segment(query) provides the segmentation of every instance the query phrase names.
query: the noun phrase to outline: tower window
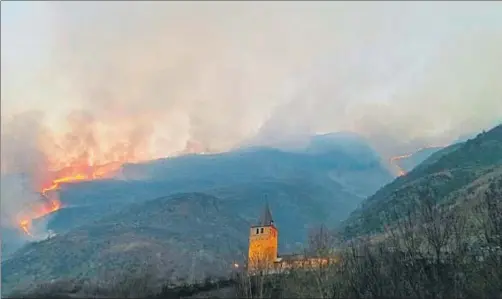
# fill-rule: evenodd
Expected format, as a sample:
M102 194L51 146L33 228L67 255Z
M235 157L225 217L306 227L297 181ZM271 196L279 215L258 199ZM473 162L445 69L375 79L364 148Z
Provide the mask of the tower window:
M259 234L259 228L256 229L256 234Z
M260 232L263 233L264 233L264 228L261 228Z

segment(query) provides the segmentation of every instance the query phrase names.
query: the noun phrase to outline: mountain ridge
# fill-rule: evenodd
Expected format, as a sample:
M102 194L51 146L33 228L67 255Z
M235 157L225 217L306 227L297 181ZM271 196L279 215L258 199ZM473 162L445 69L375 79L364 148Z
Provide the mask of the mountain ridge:
M191 263L192 255L197 253L200 245L204 248L202 267L212 269L211 263L219 259L227 259L227 254L219 251L222 240L218 239L214 233L228 237L232 252L246 252L249 225L255 222L265 202L269 202L280 230L280 250L290 252L298 251L304 243L309 227L324 223L335 226L353 210L361 200L386 182L391 180L392 176L368 144L360 143L350 143L354 151L347 150L345 141L330 140L320 146L316 145L316 151L289 152L277 149L251 149L223 154L193 155L150 162L139 165L125 165L123 173L124 177L137 175L142 179L126 180L91 181L80 184L65 185L60 191L60 198L65 208L53 214L47 222L47 227L58 234L52 239L28 245L15 252L7 262L2 264L2 285L7 289L17 286L20 281L31 281L47 279L61 279L58 268L62 266L66 277L90 276L106 264L128 266L142 259L141 245L147 247L144 258L155 260L159 251L173 252L168 256L163 256L159 264L164 266L164 276L168 275L172 269L177 276L190 277L190 270L183 265ZM66 263L74 265L74 271L64 270L65 265L51 261L58 257L51 252L59 252L61 259L69 259L74 254L76 260ZM183 218L179 209L172 216L168 208L178 205L194 210L192 218ZM211 219L203 211L204 200L217 202L218 210L210 209ZM164 230L160 229L156 215L162 210ZM129 240L139 240L133 249L124 244ZM354 152L368 154L365 159L353 156ZM130 264L121 250L132 255ZM106 252L105 256L88 253L95 252ZM201 219L212 224L199 223L196 219ZM153 208L156 202L162 204L157 209ZM119 236L130 236L126 240ZM210 239L204 235L214 235Z
M458 191L474 182L480 177L499 174L502 163L502 124L488 131L480 133L474 138L462 143L454 144L433 154L406 175L399 177L381 188L373 195L361 202L361 206L352 213L343 225L344 234L348 238L366 234L382 233L384 224L389 221L389 211L399 205L411 203L410 198L414 196L421 185L428 184L433 187L437 194L439 202L450 199ZM462 198L468 195L462 193Z

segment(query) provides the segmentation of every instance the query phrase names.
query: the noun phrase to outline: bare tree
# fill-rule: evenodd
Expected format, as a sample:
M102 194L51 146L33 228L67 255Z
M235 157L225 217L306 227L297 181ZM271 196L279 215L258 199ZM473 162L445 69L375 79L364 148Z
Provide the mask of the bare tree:
M421 249L424 241L422 236L418 233L417 226L419 216L414 206L401 206L395 205L391 213L389 225L386 226L386 239L388 254L387 260L392 263L389 264L392 279L392 283L395 287L396 296L411 296L412 293L416 298L424 298L422 285L423 275L423 265L424 255Z
M328 256L334 254L334 249L339 243L339 237L336 231L328 229L323 223L320 226L312 228L309 232L308 237L308 250L311 255L320 256Z
M447 260L448 255L447 250L453 234L453 228L455 217L451 212L442 208L437 202L437 196L433 189L426 188L418 192L419 208L419 222L417 227L420 234L424 236L426 256L424 268L428 282L428 289L432 292L428 292L428 296L434 298L440 298L444 297L449 285L448 279L452 276L448 275L450 269Z
M239 272L236 278L238 282L237 289L237 296L244 298L271 298L271 281L274 270L275 270L271 264L270 260L267 255L257 255L252 257L251 257L246 268Z
M479 255L481 259L479 263L485 266L479 270L481 277L482 287L482 291L492 296L502 296L502 179L500 178L490 183L489 187L484 193L479 204L477 205L476 210L478 213L478 218L481 229L480 243L481 243Z
M332 298L335 294L334 292L338 289L336 276L338 271L336 262L337 258L335 251L335 247L340 245L340 239L339 235L336 231L328 229L323 223L318 227L314 228L309 232L308 241L308 249L304 255L310 259L306 259L307 265L305 265L310 271L308 274L314 281L316 287L315 292L317 298Z

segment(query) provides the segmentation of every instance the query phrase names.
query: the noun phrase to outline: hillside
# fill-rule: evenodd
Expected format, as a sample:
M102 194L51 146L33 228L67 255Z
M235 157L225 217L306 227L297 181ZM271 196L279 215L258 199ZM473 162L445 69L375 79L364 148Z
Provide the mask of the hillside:
M44 229L45 225L56 233L63 233L101 218L126 207L130 204L183 192L216 192L220 189L226 189L242 194L244 190L254 196L248 200L257 200L262 203L268 195L281 194L284 187L293 184L314 186L311 193L315 198L318 192L325 198L334 198L337 205L333 213L335 222L345 218L363 198L375 192L378 188L393 179L386 166L382 165L379 157L363 139L353 134L329 134L312 137L311 141L303 149L246 148L220 154L202 155L192 155L156 160L138 164L128 164L123 166L122 173L115 179L84 182L64 185L59 192L63 205L63 209L34 223ZM3 239L4 256L10 254L26 240L16 240L13 234L13 238ZM276 187L268 188L267 192L257 193L252 191L268 182L277 182ZM5 235L16 233L4 228ZM321 211L326 206L324 202L320 208L314 208ZM283 199L286 206L289 199Z
M374 194L362 202L361 206L350 215L343 225L346 238L355 236L382 232L384 224L393 221L392 211L398 207L413 205L413 200L422 187L429 186L435 190L438 202L446 203L453 202L459 202L464 199L468 199L470 194L486 185L490 179L501 177L502 157L502 124L490 130L479 134L474 138L463 143L455 144L437 152L432 155L406 175L398 178L383 187Z
M248 196L250 200L256 200L262 203L268 195L279 194L286 185L311 186L313 196L320 192L325 198L330 196L336 200L338 217L337 221L345 218L363 198L373 193L380 187L391 180L392 176L367 144L361 142L348 144L337 140L313 153L308 151L294 152L270 148L250 148L226 153L210 155L190 155L153 161L145 163L124 166L122 175L126 180L116 180L94 181L65 186L60 192L62 202L66 208L53 215L49 222L49 228L57 232L63 232L120 209L131 203L139 202L176 193L185 192L217 192L219 188L243 194L253 192L253 197ZM279 183L258 195L254 190L269 182ZM364 152L365 155L355 155L354 152ZM137 179L126 179L130 177Z
M400 168L403 170L407 173L411 171L414 168L419 165L426 160L432 155L443 148L439 147L433 147L431 148L425 148L418 151L410 155L409 157L401 159L395 162L400 166Z
M203 276L206 269L220 273L236 258L242 258L246 251L249 225L255 223L265 202L269 202L280 230L280 248L281 252L298 250L299 244L303 244L309 227L323 222L331 226L338 225L365 197L390 180L391 176L370 147L358 140L331 139L326 142L300 151L290 151L268 148L251 148L215 155L193 155L124 166L122 177L135 179L98 181L67 185L59 192L65 208L47 218L48 228L59 234L52 239L27 245L2 262L2 274L3 289L15 287L20 282L81 277L95 277L96 273L105 269L125 269L140 261L162 259L154 264L162 265L164 277L172 271L177 276L190 277L194 253L202 254L196 264L198 274Z
M133 205L122 211L62 235L37 243L33 243L16 252L12 257L2 263L2 286L7 289L13 284L17 285L19 281L42 280L83 277L101 279L114 276L126 269L155 266L158 277L181 277L190 278L191 270L196 270L198 278L210 273L215 274L229 270L234 258L239 257L239 253L245 251L244 247L248 228L247 222L224 207L219 198L199 193L186 193L157 199L141 204Z
M342 193L334 197L331 191L303 181L301 185L294 182L265 182L259 185L239 185L232 187L214 189L204 193L183 193L131 205L121 211L75 229L45 241L30 244L17 252L9 259L2 263L2 282L5 289L17 285L21 281L57 279L82 277L95 278L105 274L99 271L114 269L120 271L151 261L162 269L159 277L177 277L190 278L194 260L195 276L200 279L209 274L221 275L229 271L234 260L241 262L246 255L249 225L256 222L265 201L255 199L267 196L280 232L280 251L289 252L299 249L298 244L302 244L307 233L308 225L314 225L322 222L334 225L331 221L342 217L339 211L350 210L350 200L357 201L356 197Z
M263 182L259 184L244 184L208 190L207 193L184 193L129 205L121 211L75 229L46 241L31 244L16 253L7 261L2 264L4 286L12 283L17 284L17 277L24 279L31 277L37 279L91 276L95 268L109 268L109 264L122 265L116 269L135 264L135 260L149 260L151 253L168 252L162 261L165 268L174 269L177 276L189 277L189 269L185 267L192 262L192 255L200 248L205 249L201 261L197 261L197 275L204 276L204 269L218 269L217 273L224 273L235 258L241 260L246 253L249 225L256 222L266 200L259 200L267 197L280 231L280 248L283 253L298 250L298 244L304 243L308 227L322 222L336 225L335 220L346 216L351 209L355 208L358 198L348 193L338 192L304 181L297 183L293 181L288 183L282 182ZM136 252L125 244L141 244ZM218 263L223 260L228 262L218 268ZM96 252L109 252L104 257ZM74 266L61 271L69 263ZM72 259L71 263L65 259Z

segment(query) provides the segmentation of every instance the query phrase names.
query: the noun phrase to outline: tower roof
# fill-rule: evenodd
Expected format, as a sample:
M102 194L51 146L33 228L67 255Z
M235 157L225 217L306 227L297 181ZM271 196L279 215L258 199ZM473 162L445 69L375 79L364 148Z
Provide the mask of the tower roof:
M264 210L260 220L260 225L263 226L267 226L272 225L273 221L272 215L269 207L268 202L267 202Z

